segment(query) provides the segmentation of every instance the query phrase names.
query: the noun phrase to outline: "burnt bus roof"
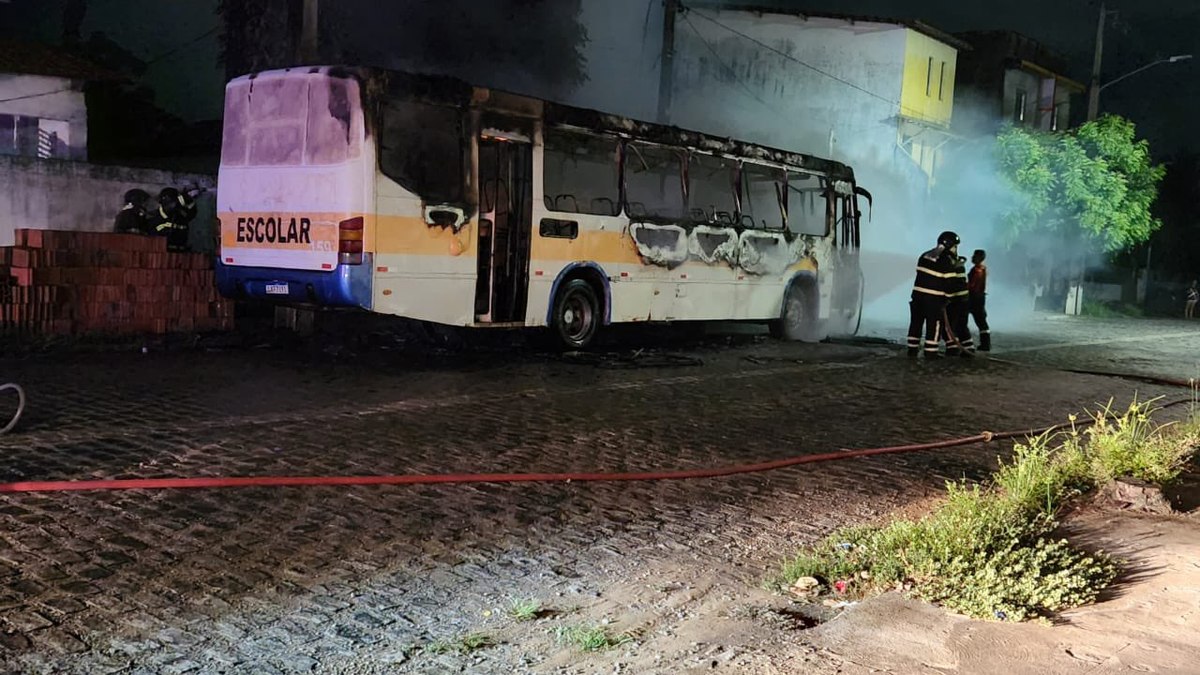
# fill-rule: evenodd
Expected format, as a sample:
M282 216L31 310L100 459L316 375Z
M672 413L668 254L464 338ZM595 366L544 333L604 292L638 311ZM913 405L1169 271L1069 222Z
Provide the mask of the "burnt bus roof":
M637 139L665 145L682 146L717 154L724 154L751 159L758 159L805 169L829 175L835 179L852 181L854 177L852 168L840 162L808 155L659 124L640 121L616 115L547 102L545 106L544 119L550 124L570 126L626 135Z
M567 126L626 136L664 145L681 146L716 154L723 154L784 164L829 175L836 180L854 181L854 173L850 166L833 160L639 120L543 100L528 96L472 85L452 77L361 67L327 66L298 68L292 70L326 74L333 77L354 77L363 82L367 98L374 98L383 93L399 93L429 102L466 108L488 99L494 94L503 96L509 103L518 102L534 116L540 116L546 123L557 126Z

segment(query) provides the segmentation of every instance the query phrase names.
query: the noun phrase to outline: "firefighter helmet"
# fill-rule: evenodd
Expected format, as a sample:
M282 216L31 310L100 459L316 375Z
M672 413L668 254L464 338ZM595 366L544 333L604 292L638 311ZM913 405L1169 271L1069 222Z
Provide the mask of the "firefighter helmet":
M131 189L124 194L124 204L133 204L141 206L150 198L149 194L143 190L139 189Z
M938 245L948 249L955 247L960 243L960 239L958 235L952 231L945 231L938 236Z
M162 206L166 208L175 207L180 200L180 195L178 190L171 187L167 187L160 191L159 196L159 201Z

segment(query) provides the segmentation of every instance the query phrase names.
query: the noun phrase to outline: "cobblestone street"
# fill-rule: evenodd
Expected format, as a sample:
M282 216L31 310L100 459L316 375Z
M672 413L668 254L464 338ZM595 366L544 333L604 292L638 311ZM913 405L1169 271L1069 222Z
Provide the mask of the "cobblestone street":
M307 487L7 494L0 498L0 671L94 673L614 672L641 658L689 619L687 593L701 570L717 574L735 606L798 546L846 523L861 522L937 495L947 479L981 477L1008 446L995 445L806 465L768 473L694 481L368 487ZM51 354L0 360L1 381L21 382L31 401L21 428L0 440L2 482L125 477L400 474L665 470L726 466L850 448L913 443L1052 424L1097 403L1188 393L1111 377L1063 373L1059 367L1195 377L1200 327L1183 321L1057 319L1040 322L1019 335L997 335L998 359L910 361L892 346L872 342L801 345L747 338L691 343L682 351L702 364L620 370L531 352L437 352L415 356L380 349L362 354L288 348ZM554 642L553 627L604 617L633 632L634 641L599 657ZM496 635L501 644L466 653L419 648L473 633ZM556 615L516 626L506 609L517 598L536 598ZM681 672L700 663L702 653L657 653L662 672ZM783 640L788 629L763 623Z

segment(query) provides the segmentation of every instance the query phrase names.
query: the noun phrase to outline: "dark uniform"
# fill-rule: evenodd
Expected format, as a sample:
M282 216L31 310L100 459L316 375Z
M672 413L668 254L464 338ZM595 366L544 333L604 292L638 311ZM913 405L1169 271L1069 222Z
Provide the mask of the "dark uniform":
M972 258L974 265L970 271L968 279L969 301L969 310L979 332L979 351L990 351L990 329L987 321L986 302L987 268L985 263L986 253L982 250L976 250Z
M167 237L167 250L172 251L189 251L188 243L190 222L194 219L197 210L195 203L186 195L173 188L165 188L160 192L158 211L150 215L149 219L154 230L154 234Z
M916 356L922 348L922 330L924 334L923 350L927 358L940 356L938 340L947 298L947 282L953 275L954 255L951 250L958 242L958 236L951 232L945 232L939 237L938 246L924 253L918 258L915 281L910 302L910 323L907 342L909 356Z
M148 233L148 226L145 205L150 195L141 189L134 189L125 193L123 206L116 216L114 224L114 231L118 233L131 233L144 234Z
M969 311L969 292L965 258L953 254L953 274L947 281L947 294L946 317L948 325L944 326L943 336L947 349L947 356L961 356L975 352L975 350L968 323Z

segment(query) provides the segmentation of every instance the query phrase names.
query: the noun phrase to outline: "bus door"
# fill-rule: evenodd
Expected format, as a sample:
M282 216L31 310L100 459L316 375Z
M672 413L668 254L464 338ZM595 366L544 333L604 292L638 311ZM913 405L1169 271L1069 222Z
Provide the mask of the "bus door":
M475 301L476 320L483 323L525 322L529 275L529 264L532 229L532 144L527 139L508 134L503 136L489 130L484 132L479 139L479 220L478 271Z

